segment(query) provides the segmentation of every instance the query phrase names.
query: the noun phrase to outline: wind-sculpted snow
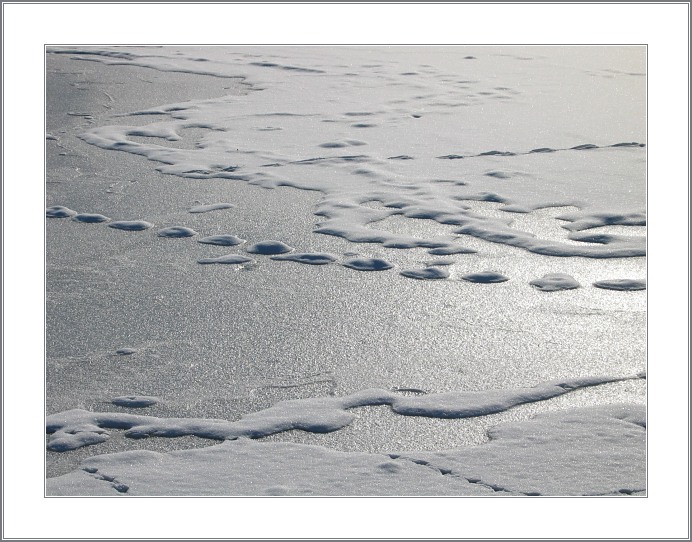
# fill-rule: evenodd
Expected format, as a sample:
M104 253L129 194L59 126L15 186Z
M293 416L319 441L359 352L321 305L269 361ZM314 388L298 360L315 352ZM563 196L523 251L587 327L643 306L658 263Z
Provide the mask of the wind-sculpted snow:
M441 418L458 418L482 416L503 411L521 404L550 399L580 388L639 378L639 376L624 377L586 377L543 383L534 387L508 390L469 391L411 396L401 396L387 390L371 389L340 397L320 397L280 402L270 408L249 414L234 422L216 419L160 418L119 413L98 413L77 409L54 414L47 417L46 429L51 435L48 445L50 451L65 451L104 441L108 435L105 430L111 428L126 429L126 435L132 438L142 438L151 436L174 437L189 435L210 439L225 440L243 437L258 438L294 429L320 433L336 431L352 423L354 416L348 409L366 406L389 405L395 413L410 416L423 416Z
M132 451L92 457L84 461L80 470L46 481L49 495L205 495L304 496L445 495L449 496L518 495L621 495L642 492L646 489L645 468L646 436L644 407L640 405L613 405L553 412L523 422L503 424L490 429L491 441L482 445L437 452L414 452L379 454L334 451L323 447L282 442L261 442L244 438L201 449L170 452Z
M616 115L619 110L588 101L568 105L561 91L569 80L576 85L609 85L579 72L560 67L561 86L542 85L539 93L530 92L538 78L555 71L550 59L565 54L558 48L518 70L512 57L495 56L493 74L503 70L503 86L489 87L488 66L481 61L469 63L461 48L444 56L444 68L430 64L425 69L411 70L405 53L348 50L349 59L370 67L373 54L389 58L377 68L362 68L357 76L326 49L294 48L282 60L232 51L220 54L208 49L201 57L187 52L55 48L51 53L75 55L80 59L223 77L242 77L264 89L242 97L232 96L167 105L130 113L139 116L156 114L156 122L142 126L117 125L92 127L80 137L98 147L140 155L158 163L160 172L184 177L239 180L269 188L283 186L319 191L325 196L316 213L325 218L314 231L360 243L379 243L388 248L445 250L449 243L377 230L375 216L362 212L361 203L376 198L384 203L386 213L459 225L458 233L544 255L564 257L619 258L645 256L644 237L612 236L599 242L569 243L567 233L609 225L645 225L645 147L642 122L635 116L622 114L617 121L590 123L582 111L596 107L591 118ZM509 216L551 206L576 205L580 210L564 220L565 242L540 238L490 217L475 216L464 208L463 200L502 202ZM192 149L166 146L166 141L178 141L185 127L209 130ZM633 108L640 100L643 118L643 85L633 91ZM222 208L218 204L190 209L190 213ZM136 140L140 136L160 139L160 145ZM343 149L358 147L358 154L343 154ZM458 183L439 183L439 179L456 178ZM556 125L535 117L536 110ZM389 84L387 93L371 91ZM581 141L566 133L583 133ZM338 94L339 100L317 99Z

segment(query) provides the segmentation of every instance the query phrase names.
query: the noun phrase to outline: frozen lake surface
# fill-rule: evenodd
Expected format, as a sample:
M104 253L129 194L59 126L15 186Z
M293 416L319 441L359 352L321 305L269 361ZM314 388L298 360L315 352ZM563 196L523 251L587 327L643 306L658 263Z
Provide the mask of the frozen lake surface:
M50 48L47 53L46 308L47 493L58 495L640 495L646 493L646 80L644 47L210 47L114 48Z

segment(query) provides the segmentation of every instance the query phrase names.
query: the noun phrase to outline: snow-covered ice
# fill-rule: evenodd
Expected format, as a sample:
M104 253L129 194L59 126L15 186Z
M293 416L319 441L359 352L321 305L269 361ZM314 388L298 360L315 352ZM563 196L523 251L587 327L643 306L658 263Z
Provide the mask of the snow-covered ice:
M51 495L468 495L645 495L646 307L646 50L642 47L166 47L48 47L46 219L47 223L47 493ZM373 420L377 411L425 430L425 439L409 445ZM493 418L480 441L459 430ZM184 438L210 441L205 448L179 449ZM322 439L319 444L290 441L299 435ZM117 449L124 438L142 449Z

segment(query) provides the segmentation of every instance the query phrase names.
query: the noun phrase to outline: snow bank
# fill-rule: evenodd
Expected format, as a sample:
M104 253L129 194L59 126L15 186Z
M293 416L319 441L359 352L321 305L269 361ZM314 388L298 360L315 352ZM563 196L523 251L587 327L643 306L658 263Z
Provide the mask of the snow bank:
M206 448L165 453L134 451L92 457L83 462L81 470L47 480L47 493L51 495L160 496L164 495L345 496L409 495L470 496L505 495L620 495L645 491L645 413L642 405L614 405L548 413L525 422L499 425L490 431L491 441L483 445L436 453L376 454L334 451L322 447L297 444L255 441L243 438Z

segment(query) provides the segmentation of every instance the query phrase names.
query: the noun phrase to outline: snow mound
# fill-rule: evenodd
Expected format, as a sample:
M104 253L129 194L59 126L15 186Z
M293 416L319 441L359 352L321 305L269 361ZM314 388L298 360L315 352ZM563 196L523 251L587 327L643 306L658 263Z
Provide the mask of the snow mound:
M272 260L283 261L292 261L305 264L314 265L324 265L335 262L337 258L333 255L328 253L296 253L292 254L289 254L271 257Z
M531 281L530 284L539 290L548 292L566 290L579 288L580 284L570 275L559 273L545 274L542 278L536 279Z
M383 495L412 496L436 495L440 496L525 495L618 495L642 492L646 489L645 469L646 451L645 408L641 405L613 405L554 412L540 415L529 421L499 425L490 430L491 441L482 445L439 452L415 452L380 454L335 451L319 446L240 439L205 448L163 453L148 451L131 451L87 458L78 471L47 480L47 494L52 495L111 495L152 496L173 495L196 496L208 495L301 496L372 496Z
M165 228L158 231L157 235L160 237L169 238L180 238L191 237L197 235L196 231L190 228L181 226L174 226Z
M73 210L63 206L53 206L46 209L46 218L63 218L72 217L78 214Z
M223 264L238 265L252 262L252 259L241 255L233 254L224 255L224 256L205 258L198 260L198 263L203 264Z
M439 280L448 278L450 274L448 270L437 267L428 267L421 269L408 269L400 271L400 275L410 278L421 280Z
M598 288L605 289L623 291L631 291L646 290L646 279L613 279L611 280L594 281L593 285Z
M343 265L349 268L360 271L380 271L389 269L393 267L391 264L384 260L379 258L352 257L344 260Z
M88 223L101 223L106 222L110 220L109 218L101 214L81 213L72 217L72 220L79 222Z
M195 213L193 214L201 213L205 213L217 210L222 210L231 208L236 207L232 204L228 203L215 203L213 204L208 204L195 206L189 209L188 213Z
M521 404L546 400L580 388L639 378L639 376L623 377L585 377L542 383L530 388L496 390L453 392L415 396L401 396L386 390L370 389L339 397L318 397L280 402L267 409L251 413L236 421L177 418L160 418L119 413L95 413L77 409L47 416L46 432L51 434L47 449L54 451L65 451L105 440L102 429L114 428L127 429L126 436L137 439L152 436L175 437L189 435L220 440L244 437L258 438L294 429L320 433L336 431L352 423L354 415L347 411L353 407L390 405L393 412L403 415L445 418L457 418L481 416L504 411ZM85 427L97 428L98 435L91 437L84 434L90 432Z
M137 351L136 349L125 347L126 348L121 348L115 351L116 355L123 356L132 355L136 353Z
M232 235L223 234L221 235L217 235L209 236L202 238L198 240L199 243L215 245L222 246L234 246L246 242L244 240Z
M143 408L154 405L160 401L157 397L147 396L121 396L112 399L112 403L117 406L132 408Z
M294 249L282 242L274 240L265 240L267 241L262 241L249 246L246 249L247 252L263 255L272 255L281 254L293 251Z
M466 281L470 282L479 283L497 283L504 282L509 280L509 278L499 273L491 271L483 271L485 272L474 273L463 275L461 278Z
M118 221L108 224L109 227L116 229L127 231L142 231L153 227L153 224L142 220L138 220L134 221Z
M458 254L469 254L476 253L476 250L467 248L459 245L449 245L441 247L429 249L428 253L432 255L440 255L442 256Z

